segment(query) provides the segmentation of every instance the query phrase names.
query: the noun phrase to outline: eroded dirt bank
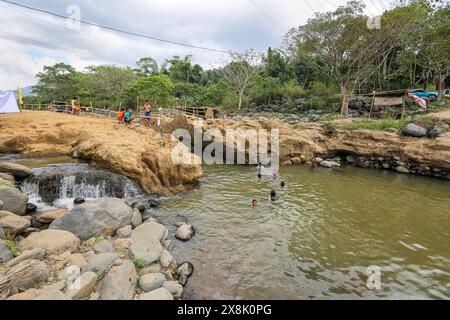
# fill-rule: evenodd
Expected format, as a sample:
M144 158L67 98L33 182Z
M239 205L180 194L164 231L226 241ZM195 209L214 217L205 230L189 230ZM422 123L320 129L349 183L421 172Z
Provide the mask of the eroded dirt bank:
M202 170L200 165L174 165L171 160L171 154L174 144L167 135L162 136L150 129L129 127L118 125L114 120L100 119L89 117L78 117L70 115L47 112L25 112L18 114L0 115L0 153L19 153L25 156L39 156L65 154L90 160L94 164L127 176L136 179L147 192L163 195L185 191L202 176Z

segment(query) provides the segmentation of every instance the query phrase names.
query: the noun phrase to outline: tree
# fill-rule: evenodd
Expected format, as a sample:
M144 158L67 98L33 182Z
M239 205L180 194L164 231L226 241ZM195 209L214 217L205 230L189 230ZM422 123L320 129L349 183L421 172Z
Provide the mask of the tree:
M291 30L287 36L291 51L300 56L309 64L318 69L339 87L342 99L341 108L341 114L348 114L348 103L356 88L365 82L384 64L388 53L392 51L402 38L408 35L404 31L408 29L411 25L392 21L380 30L370 30L367 26L367 19L362 13L365 5L358 1L349 1L346 6L341 6L333 12L317 13L315 17L308 20L307 24Z
M158 73L158 71L159 71L157 62L152 58L150 57L143 57L136 63L138 67L135 72L140 76L150 76Z
M238 95L239 102L238 103L238 109L241 110L244 95L251 86L252 82L261 70L261 55L253 52L249 51L244 54L232 54L231 57L232 61L227 65L220 70L222 77L227 80L236 91Z
M201 66L197 64L193 65L192 62L192 55L187 55L182 60L179 56L175 56L171 59L166 61L163 69L163 73L167 74L173 82L201 83L203 70Z
M87 68L87 72L83 74L83 78L82 82L87 91L86 93L96 104L100 104L104 106L111 106L111 104L116 103L123 98L123 94L127 88L131 86L137 78L132 69L128 68L122 68L112 65L102 65L98 66L91 66Z
M43 98L50 99L65 100L77 95L78 95L80 81L79 75L73 67L67 64L62 63L58 63L52 66L45 66L42 72L38 73L36 76L38 82L36 86L33 87L33 92Z
M170 78L166 75L155 75L148 77L141 77L135 81L134 85L128 90L131 95L138 96L144 100L149 100L156 104L164 104L172 93L173 89L173 84Z

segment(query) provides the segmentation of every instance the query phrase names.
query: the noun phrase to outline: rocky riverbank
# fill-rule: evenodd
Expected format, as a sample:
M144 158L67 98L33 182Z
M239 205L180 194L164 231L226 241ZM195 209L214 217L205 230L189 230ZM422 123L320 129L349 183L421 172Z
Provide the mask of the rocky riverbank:
M404 132L397 129L389 128L385 130L348 130L343 124L351 123L351 120L322 123L307 123L294 125L278 120L258 120L244 119L239 121L228 119L219 119L204 121L203 131L211 129L217 129L225 136L227 129L264 129L268 130L279 129L280 153L280 162L282 166L298 165L302 164L311 165L322 165L326 167L337 167L344 163L365 168L374 168L394 171L405 174L409 173L441 178L450 179L450 135L448 123L449 119L436 122L436 126L429 130L412 123L406 127ZM193 132L193 121L183 117L176 117L172 123L179 128L185 128ZM235 145L233 152L237 152L239 147ZM247 137L246 145L250 144ZM239 150L247 154L246 150Z
M0 192L0 299L17 300L165 300L182 299L185 286L195 267L189 262L176 263L170 252L172 245L172 237L187 242L194 234L193 227L183 222L178 222L176 235L169 235L167 228L151 216L156 205L154 201L128 203L118 198L102 198L86 202L77 198L75 207L71 210L62 209L46 212L36 212L37 207L27 202L28 198L15 187L15 183L31 175L31 170L21 165L0 163Z

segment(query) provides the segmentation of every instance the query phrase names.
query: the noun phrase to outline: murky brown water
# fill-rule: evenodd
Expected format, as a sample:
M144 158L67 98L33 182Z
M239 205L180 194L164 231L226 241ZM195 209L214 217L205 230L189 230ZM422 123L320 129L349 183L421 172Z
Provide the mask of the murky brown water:
M167 222L177 221L176 214L185 215L196 228L198 234L188 243L175 242L174 254L178 261L191 260L197 269L190 281L194 294L193 299L300 299L307 298L340 299L344 298L359 299L387 298L392 299L450 299L450 182L446 181L350 167L338 170L302 167L283 168L281 173L288 186L288 190L280 191L280 202L271 205L266 199L270 190L280 183L270 178L257 183L255 170L238 166L206 167L200 188L189 193L164 201L158 215ZM373 265L381 268L381 290L368 290L366 268ZM250 209L251 198L259 199L258 209Z

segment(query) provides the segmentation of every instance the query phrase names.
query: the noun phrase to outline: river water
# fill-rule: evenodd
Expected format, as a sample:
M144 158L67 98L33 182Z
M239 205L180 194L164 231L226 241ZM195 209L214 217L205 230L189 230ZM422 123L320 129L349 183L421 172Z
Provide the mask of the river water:
M195 299L399 299L450 299L450 185L448 181L398 174L390 172L349 167L337 170L303 167L282 168L281 174L288 187L283 191L278 187L280 182L269 177L258 183L255 170L242 166L207 167L199 189L164 201L158 212L160 218L169 222L179 219L176 215L185 216L196 228L196 236L187 243L175 243L174 253L178 261L189 260L197 267L190 281ZM369 290L366 283L370 274L378 274L376 267L368 270L373 265L380 269L380 289ZM269 203L267 199L270 189L276 189L281 197L277 203ZM260 202L255 210L249 206L253 198Z
M446 181L379 170L371 170L349 167L338 169L312 168L304 166L282 168L280 180L264 177L258 182L255 169L244 166L205 166L200 186L193 191L160 200L160 209L154 211L155 216L168 226L171 239L175 232L174 222L186 219L196 227L196 236L188 242L174 241L173 255L179 263L187 259L195 265L195 271L189 283L189 298L196 299L438 299L450 299L450 182ZM54 164L74 161L60 158L36 159L16 159L8 155L0 158L38 168L33 171L40 177L56 169ZM81 180L80 189L70 186L71 193L55 203L72 203L73 191L85 190L87 181ZM370 274L378 269L371 279L380 280L380 289L369 289L366 284ZM79 167L89 171L84 164L65 164L66 171L58 171L58 175L70 175L67 171ZM267 199L272 188L278 192L279 200L271 204ZM117 177L108 175L105 180L102 174L99 181L115 181ZM22 188L32 194L38 193L24 183ZM259 201L256 209L250 207L252 198ZM283 179L288 185L284 191L278 186ZM63 180L59 193L67 189Z

